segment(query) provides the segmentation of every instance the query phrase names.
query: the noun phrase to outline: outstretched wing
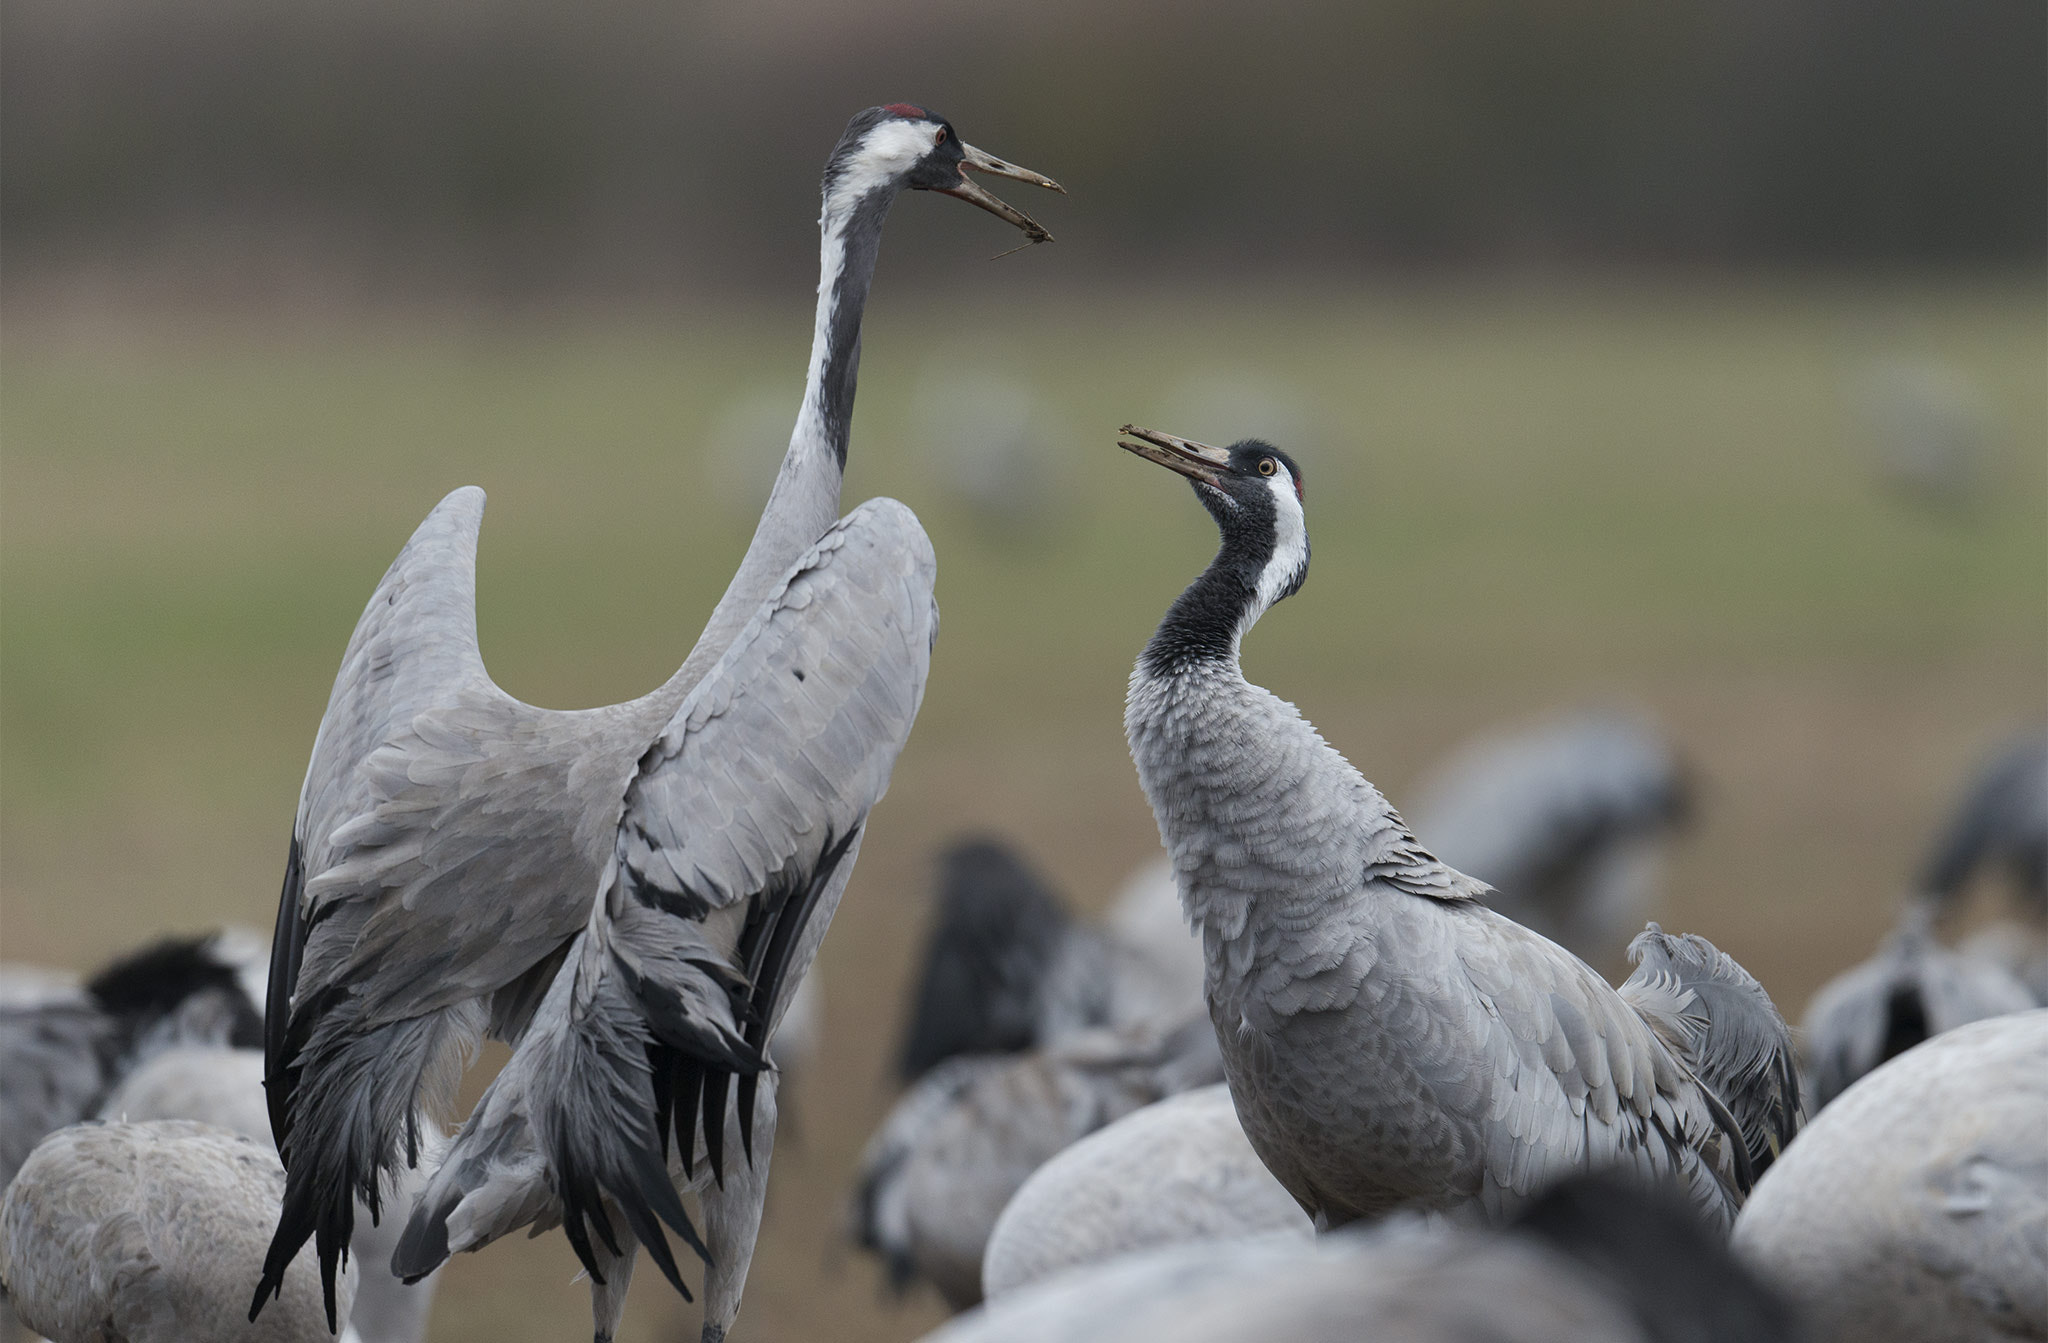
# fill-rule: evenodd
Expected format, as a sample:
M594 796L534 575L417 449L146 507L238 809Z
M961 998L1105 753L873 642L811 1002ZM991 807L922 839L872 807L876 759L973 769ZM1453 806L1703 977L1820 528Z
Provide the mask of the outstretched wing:
M265 1076L273 1133L291 1177L258 1306L306 1239L316 1234L327 1281L351 1237L357 1197L374 1211L402 1140L414 1155L422 1087L441 1080L483 1024L482 999L557 955L583 922L601 848L579 858L571 772L618 716L554 714L517 702L490 682L478 652L474 611L476 546L484 502L483 491L466 487L446 497L419 527L378 585L349 642L313 748L295 825L273 943L265 1034ZM653 733L652 725L614 754L628 756Z
M666 1147L672 1131L690 1164L701 1112L707 1158L722 1171L726 1102L736 1077L742 1141L750 1142L755 1083L775 1021L809 962L847 879L867 813L882 794L922 698L936 626L931 544L907 507L876 499L851 512L806 555L669 721L627 788L613 856L581 935L504 1075L526 1092L523 1106L488 1096L477 1115L525 1113L573 1246L595 1275L590 1228L617 1253L606 1205L617 1208L677 1288L684 1290L660 1223L703 1250L667 1174ZM476 1153L506 1150L506 1134L474 1119L458 1138L444 1170L462 1170ZM414 1219L463 1220L461 1190L428 1188ZM407 1240L441 1249L448 1240L425 1226Z
M304 904L307 860L319 875L334 858L332 832L382 801L359 768L374 751L407 732L417 714L443 701L454 687L491 685L482 665L475 629L475 554L485 497L481 489L466 486L445 497L423 521L378 584L349 641L316 737L298 808L272 948L265 1035L266 1067L274 1134L282 1151L289 1129L288 1088L279 1086L293 997L302 975L312 919Z

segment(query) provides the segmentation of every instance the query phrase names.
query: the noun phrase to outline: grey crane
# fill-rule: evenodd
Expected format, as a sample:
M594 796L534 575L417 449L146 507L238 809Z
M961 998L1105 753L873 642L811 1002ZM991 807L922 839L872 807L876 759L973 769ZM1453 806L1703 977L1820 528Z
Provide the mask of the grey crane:
M1736 1223L1732 1247L1804 1309L1813 1343L1912 1343L1931 1339L2012 1340L2048 1338L2048 1028L2048 1009L2036 1009L1967 1024L1916 1046L1861 1078L1818 1114L1759 1183Z
M1905 905L1897 925L1873 956L1828 981L1809 1002L1801 1027L1807 1107L1816 1113L1871 1070L1934 1036L1976 1020L2026 1010L2037 1004L2024 983L1998 961L1941 946L1933 932L1934 908L1917 899Z
M1931 847L1919 874L1918 889L1946 914L1963 902L1978 875L1989 869L2003 869L2016 904L2015 917L1995 921L1966 939L1965 947L2001 961L2024 981L2038 1004L2048 1005L2048 729L2034 729L2017 736L1985 763Z
M570 1154L597 1119L631 1114L662 1085L664 1131L674 1102L686 1160L700 1100L712 1169L723 1177L724 1108L735 1075L743 1128L751 1128L762 1044L809 961L851 868L861 823L915 708L932 624L930 546L907 508L881 500L838 520L866 301L887 210L903 190L933 190L971 201L1043 242L1043 228L969 179L970 169L1058 189L1050 180L963 144L945 118L913 104L889 104L853 116L824 169L818 304L806 387L781 471L739 568L682 667L658 690L628 703L566 713L517 702L491 682L478 651L473 600L482 491L456 490L427 517L379 584L349 643L312 751L293 832L274 945L265 1041L273 1130L289 1176L283 1212L251 1312L258 1310L301 1244L312 1237L327 1279L349 1244L357 1198L377 1214L384 1178L417 1157L424 1112L442 1106L465 1049L485 1033L523 1046L450 1159L474 1175L481 1133L520 1110L578 1250L601 1278L584 1235L599 1189L617 1198L624 1154L659 1156L655 1124L606 1128L605 1148ZM709 1241L717 1250L705 1332L720 1333L738 1308L760 1192L729 1191L722 1182L703 1201ZM655 1237L642 1192L677 1224L680 1206L649 1188L623 1200L637 1234ZM565 1050L596 1072L535 1074L544 1052ZM601 1066L577 1028L613 1028ZM510 1105L522 1079L540 1084ZM664 1075L649 1081L650 1049ZM599 1240L614 1244L599 1209Z
M985 1296L992 1301L1059 1272L1166 1245L1195 1241L1233 1240L1281 1231L1308 1238L1313 1226L1290 1194L1271 1175L1245 1138L1226 1085L1218 1083L1180 1093L1134 1111L1063 1150L1033 1172L1006 1205L989 1236L981 1274Z
M1301 587L1310 562L1301 470L1283 451L1253 439L1222 449L1128 426L1120 446L1185 476L1222 533L1217 557L1173 604L1133 670L1125 712L1128 744L1206 951L1206 1000L1245 1135L1279 1180L1325 1228L1404 1207L1506 1210L1570 1171L1611 1164L1684 1185L1708 1217L1727 1227L1760 1168L1797 1125L1789 1033L1759 985L1708 945L1657 943L1620 994L1571 953L1487 907L1483 884L1437 861L1375 788L1290 705L1242 677L1238 644L1260 614ZM1743 1118L1772 1131L1745 1140ZM1732 1095L1744 1083L1772 1094Z
M1639 716L1610 710L1576 712L1516 730L1488 734L1461 747L1420 786L1408 814L1442 860L1492 886L1489 904L1597 965L1613 962L1652 911L1664 844L1689 812L1691 784L1675 752L1655 726Z
M37 1146L0 1202L0 1280L24 1324L62 1343L116 1339L131 1343L317 1343L330 1333L314 1256L304 1252L289 1266L278 1306L257 1323L243 1320L248 1283L259 1269L286 1175L267 1144L199 1122L160 1120L140 1123L83 1122L57 1131ZM338 1314L345 1319L356 1291L356 1267L350 1264L338 1283Z
M2004 866L2013 887L2037 919L2048 918L2048 728L2019 734L1985 764L1926 856L1919 883L1920 890L1942 901L1958 898L1982 869Z
M0 1188L13 1178L30 1151L47 1133L91 1116L130 1070L160 1051L184 1045L255 1045L260 1038L261 1019L243 984L242 966L219 936L164 938L114 960L94 973L80 988L67 992L55 988L16 1005L0 1006Z
M1182 921L1170 879L1160 881L1151 865L1132 877L1099 924L1078 919L1038 871L1009 844L980 837L954 841L940 855L933 927L925 948L896 1066L907 1084L954 1055L1013 1053L1048 1045L1076 1031L1133 1026L1170 1028L1200 1009L1200 950Z
M1505 1229L1492 1229L1405 1217L1368 1228L1349 1228L1313 1241L1287 1231L1249 1239L1177 1243L1058 1274L997 1299L928 1335L925 1343L1152 1343L1251 1343L1279 1338L1304 1343L1617 1343L1794 1343L1797 1321L1784 1301L1732 1256L1718 1234L1680 1197L1604 1172L1576 1175L1545 1192Z
M188 1044L161 1050L128 1072L100 1106L99 1119L133 1124L157 1120L189 1120L242 1135L274 1151L262 1084L264 1061L262 1050ZM390 1258L400 1235L397 1220L389 1219L359 1232L353 1246L359 1269L358 1288L348 1323L362 1343L420 1343L425 1337L437 1284L434 1278L407 1284L391 1273ZM390 1192L403 1203L415 1193L447 1143L432 1130L423 1134L422 1168L400 1171Z
M991 1230L1019 1187L1047 1159L1107 1123L1171 1094L1219 1080L1222 1066L1208 1025L1197 1015L1169 1033L1147 1026L1081 1031L1020 1055L955 1055L930 1070L897 1102L862 1154L852 1217L856 1241L881 1256L899 1290L915 1279L928 1280L956 1310L982 1299L982 1264Z

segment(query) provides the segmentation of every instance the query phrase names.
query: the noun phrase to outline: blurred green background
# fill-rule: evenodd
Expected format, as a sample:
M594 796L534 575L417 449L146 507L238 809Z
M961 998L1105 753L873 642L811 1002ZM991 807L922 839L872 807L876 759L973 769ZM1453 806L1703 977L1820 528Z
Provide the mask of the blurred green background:
M640 4L4 0L0 38L0 957L84 967L161 929L270 922L299 780L342 646L376 578L436 498L466 482L490 490L478 598L486 659L511 693L563 708L635 696L674 669L733 569L795 409L808 338L818 166L850 111L901 97L940 107L970 141L1063 179L1072 197L1025 199L1061 241L991 264L1011 241L992 219L931 196L898 206L871 306L847 500L889 492L915 507L938 543L943 626L926 706L819 963L828 1007L821 1063L802 1079L737 1340L909 1339L938 1318L934 1301L889 1302L873 1267L837 1246L851 1163L890 1098L884 1072L938 844L965 828L1009 834L1089 908L1157 845L1121 739L1122 686L1137 648L1214 539L1185 490L1112 447L1126 420L1213 439L1261 431L1303 460L1315 554L1310 582L1248 641L1247 672L1302 707L1393 798L1467 733L1563 707L1620 700L1659 716L1705 778L1700 823L1676 852L1665 922L1707 934L1748 964L1789 1010L1879 938L1923 845L1982 752L2048 708L2048 342L2043 310L2044 14L2038 3L1394 4L1347 6ZM567 1245L554 1235L460 1259L436 1309L439 1340L579 1337L588 1309ZM695 1314L644 1274L625 1337L682 1338Z

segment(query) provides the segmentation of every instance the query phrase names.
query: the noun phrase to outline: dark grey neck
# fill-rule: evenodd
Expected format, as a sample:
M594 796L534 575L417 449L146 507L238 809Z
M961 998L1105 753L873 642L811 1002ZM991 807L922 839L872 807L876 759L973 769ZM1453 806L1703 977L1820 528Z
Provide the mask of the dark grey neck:
M1143 652L1141 664L1152 676L1170 675L1204 664L1236 664L1240 638L1245 622L1257 607L1259 577L1274 549L1269 539L1263 548L1241 535L1226 532L1221 549L1208 567L1175 600Z

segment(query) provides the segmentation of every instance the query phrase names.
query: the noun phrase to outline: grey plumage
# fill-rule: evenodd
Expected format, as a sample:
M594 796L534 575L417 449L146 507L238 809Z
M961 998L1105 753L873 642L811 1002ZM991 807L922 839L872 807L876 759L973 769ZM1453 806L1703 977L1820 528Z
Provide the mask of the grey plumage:
M1760 1175L1794 1137L1803 1119L1803 1103L1789 1028L1761 984L1729 956L1695 934L1670 935L1653 922L1628 947L1635 970L1617 990L1717 1099L1724 1102L1740 1128L1754 1173Z
M1502 912L1599 965L1613 960L1652 910L1664 844L1690 807L1690 785L1674 751L1652 724L1614 711L1571 714L1515 732L1491 734L1464 746L1417 789L1417 800L1407 813L1443 861L1492 885L1487 901Z
M865 503L828 534L681 708L630 786L610 880L528 1032L422 1195L398 1259L408 1273L532 1223L560 1220L587 1263L596 1258L591 1232L614 1259L625 1249L611 1221L617 1214L682 1288L657 1220L697 1245L697 1233L677 1201L667 1164L671 1127L686 1177L703 1186L709 1258L718 1269L751 1253L751 1234L722 1236L734 1217L758 1219L760 1208L725 1208L728 1085L737 1089L734 1119L743 1161L765 1181L769 1144L751 1142L764 1048L789 989L807 967L846 882L867 812L880 797L921 698L937 616L930 594L936 563L910 511L890 499ZM729 1289L714 1275L713 1297Z
M966 179L966 168L1054 185L963 144L937 116L902 103L856 115L824 172L819 299L806 389L784 461L745 557L682 668L654 693L624 704L577 712L545 711L510 698L489 679L476 642L475 553L484 495L459 489L433 510L384 577L351 638L312 752L289 853L272 966L266 1051L273 1128L289 1174L285 1205L252 1314L309 1236L329 1276L353 1236L356 1200L376 1214L388 1175L416 1162L425 1115L442 1109L465 1052L483 1033L518 1043L512 1062L459 1144L406 1267L421 1272L446 1251L445 1220L471 1199L458 1223L482 1242L507 1218L535 1220L554 1199L595 1280L605 1276L585 1227L595 1229L616 1278L633 1251L618 1241L602 1200L634 1192L617 1210L680 1286L655 1218L694 1240L660 1161L672 1117L686 1160L699 1099L713 1168L721 1167L727 1085L737 1076L740 1130L773 1124L753 1110L765 1036L810 958L851 865L861 826L914 710L930 633L930 549L906 509L873 505L835 530L858 366L860 325L886 212L902 189L939 190L973 201L1044 241L1045 230ZM757 1188L706 1220L732 1239L715 1264L706 1338L721 1337L736 1310L759 1213ZM904 660L834 662L882 652L847 635L872 617L905 646L923 638L911 679ZM780 734L761 752L718 721L729 716ZM597 1282L600 1332L623 1292ZM512 1190L483 1217L474 1199ZM829 705L850 736L813 717ZM702 1094L677 1094L694 1075Z
M1792 1343L1797 1329L1785 1304L1734 1261L1715 1232L1681 1201L1613 1176L1578 1176L1541 1197L1516 1224L1502 1231L1409 1220L1342 1231L1309 1243L1291 1232L1224 1242L1186 1242L1059 1274L1006 1296L927 1335L927 1343L1151 1343L1245 1343L1274 1339L1306 1343L1712 1343Z
M1009 1201L991 1231L982 1264L982 1286L991 1301L1060 1272L1167 1245L1195 1241L1232 1240L1280 1231L1310 1237L1313 1224L1267 1170L1244 1136L1226 1086L1218 1084L1193 1089L1140 1108L1064 1149L1035 1170Z
M1207 1024L1198 1018L1169 1033L1149 1027L1079 1032L1022 1055L955 1055L928 1072L899 1100L863 1152L853 1210L854 1234L859 1244L882 1257L899 1289L917 1278L931 1282L956 1310L981 1300L981 1268L988 1238L1001 1212L1030 1174L1052 1156L1096 1129L1163 1097L1218 1080L1221 1066Z
M2010 1340L2048 1338L2048 1143L2042 1126L2048 1111L2048 1010L2037 1009L1963 1025L1909 1050L1860 1079L1818 1114L1759 1184L1736 1224L1733 1247L1801 1306L1815 1343L1913 1343L1933 1339Z
M189 1120L242 1135L272 1150L272 1141L262 1085L264 1060L261 1050L187 1045L164 1050L131 1070L101 1105L99 1118L112 1122L135 1123L156 1120ZM425 1339L437 1279L406 1285L389 1268L401 1224L394 1216L369 1225L366 1210L359 1207L354 1258L358 1267L358 1288L348 1322L360 1343L420 1343ZM423 1168L400 1171L390 1192L400 1207L408 1202L447 1143L437 1132L424 1133Z
M1485 906L1483 885L1437 860L1379 793L1290 706L1242 677L1239 640L1263 611L1301 585L1309 561L1299 470L1282 452L1254 440L1222 450L1145 430L1124 446L1189 476L1224 537L1217 559L1173 605L1133 672L1125 714L1129 746L1207 953L1206 996L1241 1122L1254 1150L1318 1223L1328 1227L1406 1207L1506 1212L1570 1172L1615 1165L1646 1181L1676 1181L1714 1223L1729 1225L1754 1176L1730 1103L1717 1096L1642 1016L1576 956Z
M247 1287L258 1271L284 1186L284 1172L268 1146L208 1125L179 1120L129 1124L86 1122L56 1132L37 1147L0 1203L0 1279L24 1324L62 1343L118 1339L133 1343L318 1343L329 1338L316 1264L309 1252L290 1265L279 1305L253 1325L244 1319ZM350 1265L337 1283L338 1313L345 1320L355 1291L356 1267Z
M1926 1040L1973 1021L2028 1009L2036 1004L2027 987L1998 962L1943 947L1933 934L1934 909L1916 900L1904 907L1898 924L1871 957L1827 982L1808 1004L1801 1030L1809 1106L1817 1113L1863 1075Z

